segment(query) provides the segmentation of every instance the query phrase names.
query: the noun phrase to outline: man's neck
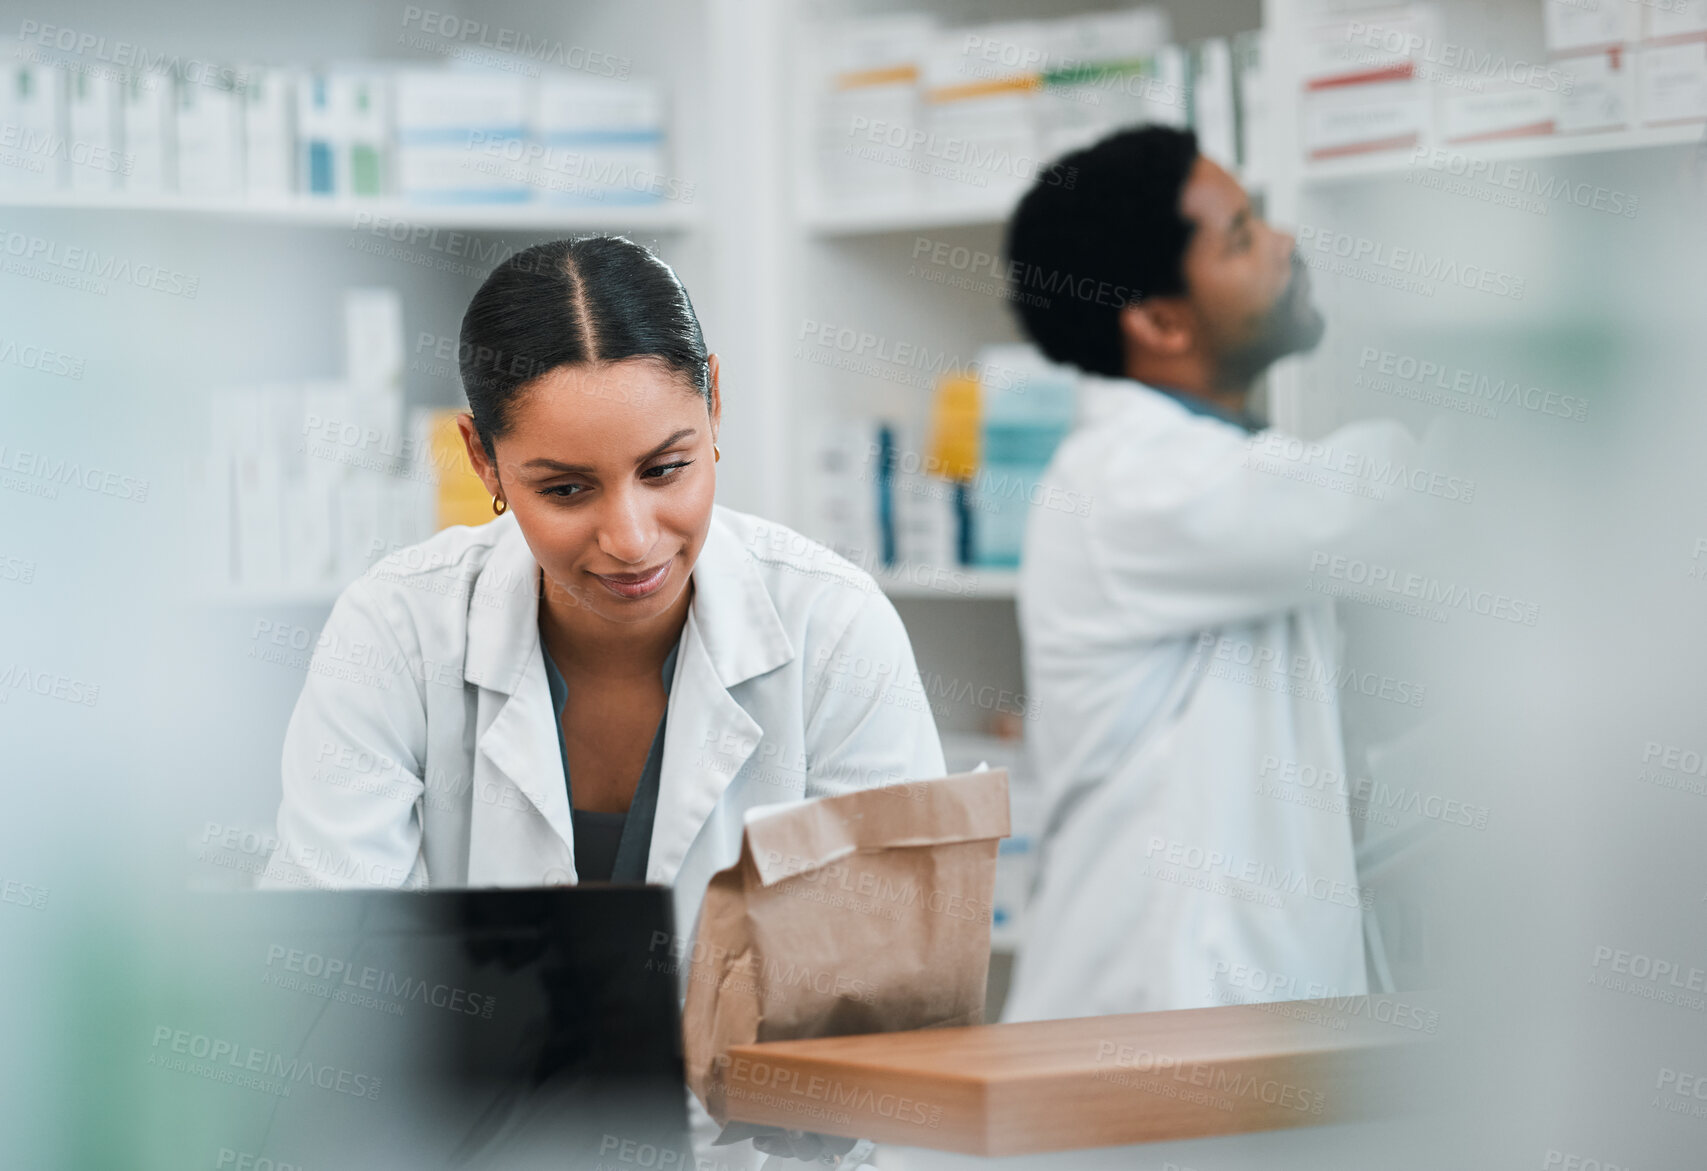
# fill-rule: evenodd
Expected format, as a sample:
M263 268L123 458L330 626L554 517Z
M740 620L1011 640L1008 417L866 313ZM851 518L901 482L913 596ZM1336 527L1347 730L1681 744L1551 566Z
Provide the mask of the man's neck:
M1237 387L1218 385L1202 368L1154 366L1139 362L1127 362L1126 377L1173 396L1201 403L1224 415L1241 416L1247 413L1251 388L1249 384Z

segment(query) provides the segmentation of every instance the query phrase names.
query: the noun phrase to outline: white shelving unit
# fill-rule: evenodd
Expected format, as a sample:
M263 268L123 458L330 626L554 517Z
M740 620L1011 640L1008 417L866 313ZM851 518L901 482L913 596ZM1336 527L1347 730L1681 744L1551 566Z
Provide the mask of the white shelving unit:
M154 215L188 215L307 227L356 228L380 222L428 228L449 228L476 231L598 231L602 230L687 231L701 224L700 210L692 204L673 203L599 206L556 206L541 204L427 204L388 199L356 200L300 199L273 201L195 198L170 195L145 196L117 191L109 193L67 192L30 193L0 192L0 207L71 212Z
M786 213L771 229L785 248L780 297L766 297L789 351L803 321L830 322L898 341L929 339L946 351L970 355L982 344L1016 340L1016 326L1004 301L927 284L908 271L913 248L920 240L943 241L983 254L999 254L1004 227L1018 196L992 197L970 189L961 200L904 199L861 205L834 202L810 182L797 182ZM1436 328L1485 331L1503 310L1533 323L1548 312L1549 272L1558 260L1544 252L1535 216L1512 232L1456 229L1488 220L1489 207L1432 193L1406 179L1429 164L1408 148L1320 162L1305 161L1299 138L1307 5L1301 0L1262 0L1256 5L1167 3L1179 41L1264 27L1270 36L1264 53L1267 108L1265 165L1260 185L1246 182L1271 222L1284 225L1354 223L1396 198L1433 198L1434 227L1448 243L1461 238L1495 259L1510 245L1514 264L1536 272L1529 301L1480 303L1449 288L1430 301L1392 306L1395 320L1426 319ZM1013 575L958 569L977 583L977 590L943 590L886 577L880 580L920 642L948 651L949 657L924 665L948 675L968 674L986 650L992 622L1011 622L996 608L1013 597ZM812 438L804 424L816 414L869 402L868 414L894 418L919 409L929 391L797 361L785 368L788 445L776 454L788 471L788 505L799 510L807 485L798 449ZM1451 157L1474 161L1530 160L1549 171L1573 165L1619 169L1646 152L1700 144L1707 126L1693 124L1589 134L1541 136L1438 146ZM1268 380L1268 416L1280 428L1313 437L1362 414L1388 413L1394 404L1348 393L1351 376L1327 351L1277 366ZM1490 44L1489 21L1508 39L1529 37L1525 59L1539 59L1540 0L1495 0L1479 5L1445 1L1446 34L1456 43ZM946 25L1067 15L1102 5L1047 0L982 7L945 0L916 0L906 6L933 12ZM777 146L786 172L812 176L814 89L798 77L789 91L797 112L791 136ZM1348 322L1382 304L1379 291L1323 277L1315 283L1330 321ZM809 19L892 11L897 5L821 0ZM793 44L810 36L806 5L789 8ZM1024 686L1014 636L1012 660L999 671L1015 688ZM1414 224L1391 227L1409 245ZM1556 207L1551 220L1568 219L1573 211ZM795 50L787 58L805 62L811 54ZM798 526L803 514L780 514Z
M1007 198L999 200L983 199L952 203L903 203L868 207L854 206L808 206L802 213L802 223L809 232L821 238L832 238L925 231L935 229L978 228L1003 229L1017 205L1017 198Z
M1007 221L1017 201L1012 199L993 200L986 199L946 205L929 205L906 203L868 207L854 206L826 206L807 208L801 216L807 230L821 237L833 237L918 231L939 228L977 226L999 227Z
M1459 157L1470 162L1494 162L1564 158L1580 155L1691 145L1703 141L1702 124L1681 124L1672 126L1635 128L1597 133L1536 135L1470 143L1441 143L1438 148L1456 164ZM1412 150L1378 152L1360 156L1308 163L1300 170L1299 181L1306 186L1373 177L1401 175L1416 166Z

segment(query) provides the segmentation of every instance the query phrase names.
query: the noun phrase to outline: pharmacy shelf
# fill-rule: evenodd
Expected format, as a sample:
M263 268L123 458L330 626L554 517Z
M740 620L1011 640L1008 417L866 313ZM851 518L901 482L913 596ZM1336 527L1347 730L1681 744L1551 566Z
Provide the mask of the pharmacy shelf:
M1019 195L1014 194L996 198L986 197L960 201L902 201L860 205L808 204L802 209L801 222L809 233L825 238L867 236L947 228L998 227L1006 224L1018 203ZM1243 180L1248 192L1260 194L1260 186Z
M210 215L254 222L352 229L400 225L407 228L481 230L591 230L687 231L699 224L699 209L687 203L597 206L559 206L540 204L421 204L389 199L361 200L299 200L257 201L108 192L0 192L0 207L54 210Z
M823 237L872 235L943 228L998 225L1006 222L1017 202L1015 195L994 199L989 198L949 202L902 201L863 205L831 205L807 206L800 219L808 231Z
M928 573L907 574L900 571L886 570L873 575L886 595L893 599L921 600L1011 599L1016 596L1018 573L1011 570L984 570L965 567L950 567Z
M1472 143L1430 145L1429 149L1444 152L1444 157L1452 160L1461 157L1469 162L1501 162L1540 159L1656 147L1687 146L1707 142L1707 124L1693 123L1681 125L1570 135L1542 135ZM1299 175L1306 186L1401 174L1413 169L1414 147L1404 149L1304 164ZM1432 156L1439 162L1443 156Z

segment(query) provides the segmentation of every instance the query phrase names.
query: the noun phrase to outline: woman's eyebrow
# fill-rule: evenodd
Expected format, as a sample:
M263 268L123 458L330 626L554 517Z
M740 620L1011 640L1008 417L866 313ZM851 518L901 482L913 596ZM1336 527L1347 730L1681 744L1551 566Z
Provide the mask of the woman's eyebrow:
M537 457L520 465L525 470L535 469L584 474L591 474L595 469L584 465L574 465L546 457ZM685 439L697 435L697 428L690 427L678 430L635 461L638 465Z
M682 441L697 434L697 428L689 427L677 431L671 435L651 450L639 458L636 462L640 463L655 456Z

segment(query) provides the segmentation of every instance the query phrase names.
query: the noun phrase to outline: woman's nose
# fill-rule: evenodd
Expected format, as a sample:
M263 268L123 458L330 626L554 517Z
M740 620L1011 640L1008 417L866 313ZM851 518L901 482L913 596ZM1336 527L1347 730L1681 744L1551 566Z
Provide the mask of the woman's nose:
M641 564L655 544L655 526L644 502L637 493L612 493L607 499L607 507L600 519L598 538L601 551L619 561L629 564Z

